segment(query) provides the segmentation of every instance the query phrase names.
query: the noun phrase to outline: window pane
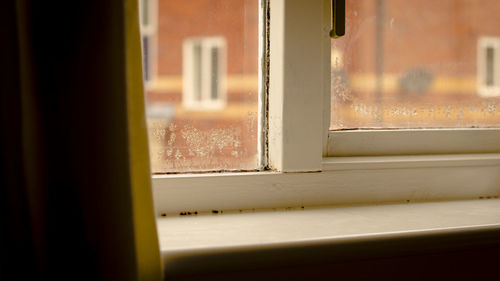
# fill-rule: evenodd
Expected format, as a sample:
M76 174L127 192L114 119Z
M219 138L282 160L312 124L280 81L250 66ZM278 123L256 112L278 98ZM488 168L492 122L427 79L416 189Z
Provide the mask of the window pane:
M500 88L498 51L500 47L500 0L346 0L346 36L332 40L332 104L331 129L384 128L492 127L500 125Z
M146 95L151 159L153 172L159 173L234 170L259 170L257 145L258 133L258 22L259 0L158 0L158 17L149 17L150 22L158 18L156 31L156 47L155 76L151 78Z

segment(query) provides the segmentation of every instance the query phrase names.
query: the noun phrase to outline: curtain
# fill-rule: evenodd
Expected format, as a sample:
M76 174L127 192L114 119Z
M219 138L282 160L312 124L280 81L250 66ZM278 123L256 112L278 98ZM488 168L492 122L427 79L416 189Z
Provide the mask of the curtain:
M150 178L141 66L141 54L137 0L74 0L70 1L2 0L0 4L0 218L0 280L161 280L161 263L154 216Z

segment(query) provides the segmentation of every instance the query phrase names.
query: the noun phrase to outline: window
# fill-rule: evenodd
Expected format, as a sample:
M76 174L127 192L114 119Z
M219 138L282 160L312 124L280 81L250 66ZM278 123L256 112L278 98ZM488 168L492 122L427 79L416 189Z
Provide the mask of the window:
M146 87L150 86L154 78L156 71L156 45L157 19L156 15L157 7L157 0L140 0L140 13L141 29L142 37L143 59L143 74Z
M183 82L184 86L183 97L183 104L187 109L196 110L221 109L225 106L226 100L226 89L225 85L226 69L226 41L224 37L201 37L197 38L191 38L185 39L183 49Z
M500 96L500 79L499 75L500 59L498 56L498 52L500 49L500 37L481 37L478 42L478 91L481 96L486 97L495 97Z
M264 69L261 74L269 74L268 95L260 101L268 109L266 130L268 143L267 164L271 171L241 173L181 175L158 175L154 177L154 190L158 214L200 213L212 210L230 210L261 209L358 203L399 202L472 198L497 196L497 178L500 161L499 131L495 128L477 129L427 129L385 130L329 131L332 112L336 114L339 110L331 102L331 82L354 83L355 79L363 80L363 76L354 79L347 71L342 74L342 67L347 67L352 61L347 57L352 48L333 51L329 32L331 23L330 12L331 1L274 0L269 2L261 0L260 32L269 31L260 45ZM418 92L431 80L427 72L411 67L401 72L400 78L387 80L395 86ZM470 80L457 78L455 88L464 83L470 88ZM388 17L380 25L390 28L392 19ZM418 77L418 85L413 85L413 80L404 77ZM366 4L390 1L357 1ZM376 74L364 80L374 81ZM346 32L351 32L348 20ZM382 87L385 82L387 77L382 76ZM372 23L362 25L371 28ZM332 72L332 64L338 72ZM332 92L339 88L333 85ZM371 63L381 59L375 57ZM265 69L267 60L270 68Z

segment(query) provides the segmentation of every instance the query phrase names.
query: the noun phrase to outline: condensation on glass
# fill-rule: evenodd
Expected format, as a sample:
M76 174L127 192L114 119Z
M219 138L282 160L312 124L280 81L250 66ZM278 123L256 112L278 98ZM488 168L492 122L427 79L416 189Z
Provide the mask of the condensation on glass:
M143 67L149 67L146 86L146 106L152 168L154 173L167 173L209 171L254 170L259 168L257 143L258 135L258 24L259 0L141 0L141 14L144 34L144 25L148 26L153 38L142 48L148 60Z
M346 0L346 36L332 40L331 60L332 100L331 129L408 128L447 128L495 127L500 125L500 17L500 0Z

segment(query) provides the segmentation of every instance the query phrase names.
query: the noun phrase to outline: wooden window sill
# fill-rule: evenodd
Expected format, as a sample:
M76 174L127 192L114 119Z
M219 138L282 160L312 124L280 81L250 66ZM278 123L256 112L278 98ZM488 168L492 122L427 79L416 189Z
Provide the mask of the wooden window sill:
M242 213L238 212L208 215L170 217L158 219L158 229L166 276L229 270L242 270L261 267L299 264L354 259L415 254L458 249L466 249L500 246L500 199L455 201L380 205L313 208L290 210L271 210Z

